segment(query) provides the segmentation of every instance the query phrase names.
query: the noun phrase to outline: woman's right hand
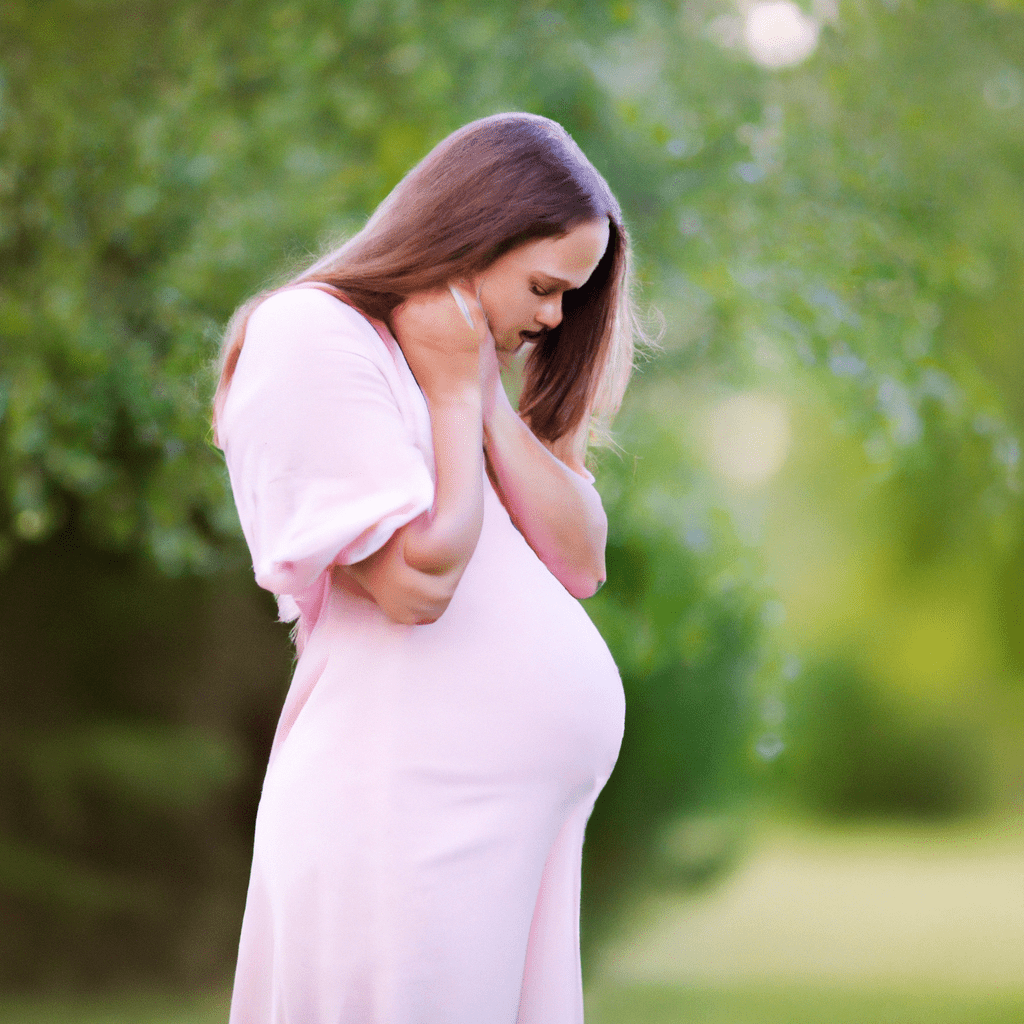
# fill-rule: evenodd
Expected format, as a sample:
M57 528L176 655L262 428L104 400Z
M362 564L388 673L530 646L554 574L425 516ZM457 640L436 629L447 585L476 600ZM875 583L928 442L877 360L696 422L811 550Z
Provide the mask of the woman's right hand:
M478 541L483 520L483 401L481 373L488 342L493 346L483 311L475 298L466 301L473 323L471 327L448 289L416 294L394 310L391 325L407 361L429 404L436 473L433 508L398 530L385 546L359 563L345 569L372 596L382 610L395 621L408 624L432 623L444 612Z
M445 288L414 294L392 312L391 323L395 336L416 379L428 399L440 400L463 397L467 392L479 393L481 374L481 350L489 333L482 309L474 296L461 292L474 323L471 327L449 290Z

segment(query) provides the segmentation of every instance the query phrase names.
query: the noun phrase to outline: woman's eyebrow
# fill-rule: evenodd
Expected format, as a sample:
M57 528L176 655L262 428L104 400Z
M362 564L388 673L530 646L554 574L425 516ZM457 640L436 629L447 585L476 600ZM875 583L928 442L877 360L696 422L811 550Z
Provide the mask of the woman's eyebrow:
M559 277L553 276L542 271L537 274L538 277L543 279L547 283L556 285L565 290L573 290L579 287L572 283Z

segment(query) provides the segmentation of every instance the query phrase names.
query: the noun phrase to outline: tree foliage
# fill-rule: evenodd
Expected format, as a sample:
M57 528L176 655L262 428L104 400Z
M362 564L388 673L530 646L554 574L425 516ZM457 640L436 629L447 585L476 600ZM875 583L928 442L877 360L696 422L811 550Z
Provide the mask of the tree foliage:
M239 301L361 222L399 177L442 136L471 118L504 109L529 109L565 123L620 196L636 242L644 298L665 315L664 352L642 367L621 424L622 452L601 455L599 480L610 510L609 585L590 606L622 669L631 716L621 764L591 823L588 862L596 916L653 857L660 827L679 812L727 802L750 758L761 702L787 673L772 630L780 615L758 553L757 508L718 480L694 445L684 403L704 393L758 387L819 407L863 457L865 473L889 498L911 567L980 544L1000 570L1010 662L1021 664L1013 610L1021 585L1019 482L1024 254L1023 14L1017 5L959 0L817 0L818 48L805 63L775 70L756 65L744 48L742 9L724 0L468 4L461 0L365 0L198 4L191 0L8 0L0 13L0 559L7 592L40 575L53 588L10 603L54 624L95 605L91 630L63 636L60 660L12 654L3 669L8 690L50 693L37 703L9 702L0 819L0 886L36 921L36 950L73 919L80 935L98 934L114 920L156 929L151 907L239 899L236 871L210 868L185 885L181 863L200 847L167 845L126 861L125 844L198 826L227 802L241 812L211 840L232 864L245 859L247 821L286 664L283 636L271 642L264 667L221 672L214 652L232 641L224 628L206 643L207 669L185 672L169 654L160 683L190 696L177 706L138 700L129 683L158 635L183 637L217 615L207 597L247 570L222 462L210 445L207 412L219 331ZM173 915L155 966L186 963L178 954L198 932ZM151 589L159 625L119 630ZM209 963L230 962L230 927L208 947ZM215 691L223 715L196 711L196 693ZM102 579L109 567L134 602L125 608ZM247 725L239 677L252 681L255 725ZM32 978L34 959L27 953L6 977ZM61 572L89 574L79 586L62 587Z

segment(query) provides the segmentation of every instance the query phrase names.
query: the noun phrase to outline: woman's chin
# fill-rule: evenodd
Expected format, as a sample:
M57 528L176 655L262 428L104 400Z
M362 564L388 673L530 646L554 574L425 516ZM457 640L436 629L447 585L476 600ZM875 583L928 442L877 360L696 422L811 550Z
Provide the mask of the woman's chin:
M513 356L524 346L525 340L521 337L517 335L512 335L495 341L495 347L499 355Z
M519 339L515 344L497 348L497 355L499 363L503 370L520 370L531 352L535 346L535 342Z

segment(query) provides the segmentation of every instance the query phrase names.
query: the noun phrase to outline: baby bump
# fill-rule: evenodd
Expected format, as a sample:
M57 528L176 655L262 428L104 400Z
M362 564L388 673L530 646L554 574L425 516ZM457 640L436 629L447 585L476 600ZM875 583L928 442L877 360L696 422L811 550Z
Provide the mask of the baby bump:
M303 661L317 651L327 652L326 666L303 713L329 741L324 749L334 761L352 759L353 772L368 758L388 772L476 786L537 783L590 791L612 771L623 733L624 701L619 674L604 642L583 609L536 557L491 494L479 543L447 610L435 624L408 627L389 621L370 600L336 585Z
M498 506L501 516L488 515L475 553L445 614L431 627L415 627L408 643L400 646L395 683L400 702L410 708L416 733L428 728L430 735L410 738L409 743L438 744L445 754L460 750L477 770L486 765L497 774L507 769L540 779L575 779L587 787L610 774L620 747L625 705L619 675L605 643L583 609L538 559Z

